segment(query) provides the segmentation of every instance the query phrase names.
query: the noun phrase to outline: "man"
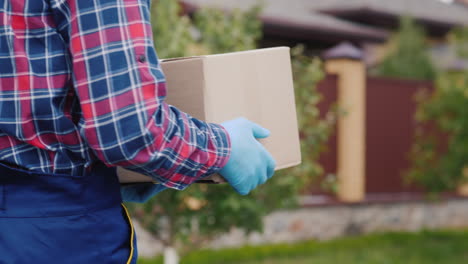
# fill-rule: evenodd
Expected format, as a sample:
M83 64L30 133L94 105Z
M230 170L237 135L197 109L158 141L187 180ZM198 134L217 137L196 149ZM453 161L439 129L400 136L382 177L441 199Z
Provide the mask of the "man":
M135 238L125 209L121 207L122 198L115 168L119 166L151 176L161 184L139 184L122 188L123 198L143 202L164 188L184 189L199 179L218 172L241 194L246 194L273 175L275 164L270 155L255 139L269 136L267 130L242 118L227 122L221 125L206 123L193 118L164 102L166 91L165 82L153 44L150 23L149 0L0 0L0 263L136 263L137 254L133 245Z

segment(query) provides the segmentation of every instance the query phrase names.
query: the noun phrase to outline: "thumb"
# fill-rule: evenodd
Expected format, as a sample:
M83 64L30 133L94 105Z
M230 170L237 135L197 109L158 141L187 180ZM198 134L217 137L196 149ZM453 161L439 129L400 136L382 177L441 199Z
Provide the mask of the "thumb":
M269 136L270 136L270 131L268 129L264 128L259 125L255 123L251 122L252 126L252 131L255 138L265 138Z

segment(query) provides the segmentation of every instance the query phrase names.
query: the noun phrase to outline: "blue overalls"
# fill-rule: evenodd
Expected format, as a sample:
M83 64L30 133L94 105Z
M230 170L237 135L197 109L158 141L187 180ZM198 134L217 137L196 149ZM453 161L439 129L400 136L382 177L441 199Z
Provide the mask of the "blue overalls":
M120 189L115 170L100 164L93 167L93 171L83 176L74 176L55 174L42 174L14 168L0 163L0 264L60 263L65 264L120 264L137 263L136 238L127 210L122 204Z

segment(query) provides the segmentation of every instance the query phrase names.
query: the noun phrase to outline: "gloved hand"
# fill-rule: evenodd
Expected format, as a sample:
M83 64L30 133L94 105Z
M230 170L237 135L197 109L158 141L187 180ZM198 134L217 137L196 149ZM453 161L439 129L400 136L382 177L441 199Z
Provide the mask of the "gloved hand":
M227 163L219 172L238 193L245 196L259 185L264 183L273 176L276 164L270 153L255 139L258 138L267 138L271 133L266 129L244 118L238 118L221 124L228 132L230 137L232 150L231 155Z
M136 184L122 185L120 189L123 202L132 202L143 203L147 201L155 195L168 188L161 184L147 183L138 183Z

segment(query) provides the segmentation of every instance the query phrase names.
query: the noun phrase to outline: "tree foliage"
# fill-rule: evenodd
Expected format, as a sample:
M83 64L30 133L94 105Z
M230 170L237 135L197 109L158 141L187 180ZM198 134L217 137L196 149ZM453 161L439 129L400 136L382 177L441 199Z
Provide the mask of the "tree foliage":
M436 90L431 94L422 94L419 99L419 104L416 117L419 125L411 156L413 166L408 175L410 180L424 186L429 192L436 193L454 189L464 180L463 171L468 164L468 72L449 72L441 73L436 83ZM452 39L459 48L460 56L468 56L466 48L468 44L468 34L466 29L456 29L452 35Z
M449 33L449 38L455 47L459 57L466 59L468 59L468 27L463 27L461 28L457 28L452 31L450 35Z
M389 53L377 68L377 74L381 76L402 78L411 79L419 79L430 80L434 79L436 72L429 55L426 43L426 35L423 28L416 24L414 20L409 17L402 17L400 20L400 27L398 32L391 38L390 43L391 48Z
M222 10L211 8L202 9L195 14L195 23L202 33L200 37L203 44L212 54L253 49L257 47L257 41L262 37L262 22L257 18L262 6L256 6L246 11L242 11L237 9L228 15Z
M213 185L195 184L183 191L167 190L159 194L147 203L139 205L134 204L130 205L134 216L141 224L166 245L189 249L203 245L208 239L221 232L226 232L235 226L248 232L262 230L262 218L272 210L295 204L299 193L309 179L322 171L315 160L327 139L329 122L320 120L316 105L320 99L315 89L315 85L323 75L319 61L311 59L303 55L302 47L293 49L293 71L302 141L303 164L299 167L279 172L271 180L247 196L240 196L227 185ZM215 9L204 9L198 12L193 21L185 16L179 16L180 11L177 2L173 0L159 0L153 4L153 22L156 48L160 56L198 55L193 52L213 53L231 52L256 48L261 35L261 23L257 17L260 10L259 6L247 11L235 11L229 14ZM173 36L173 29L180 26L186 28L196 28L200 35L197 42L193 37L186 37L187 32L183 30L177 31L181 37ZM170 18L171 23L162 18L158 18L158 14Z
M192 25L189 16L179 16L181 11L179 6L176 1L172 0L171 1L165 0L158 0L152 2L151 9L152 17L151 21L152 25L155 47L160 58L166 58L183 57L189 55L188 48L190 44L194 41L191 32Z

